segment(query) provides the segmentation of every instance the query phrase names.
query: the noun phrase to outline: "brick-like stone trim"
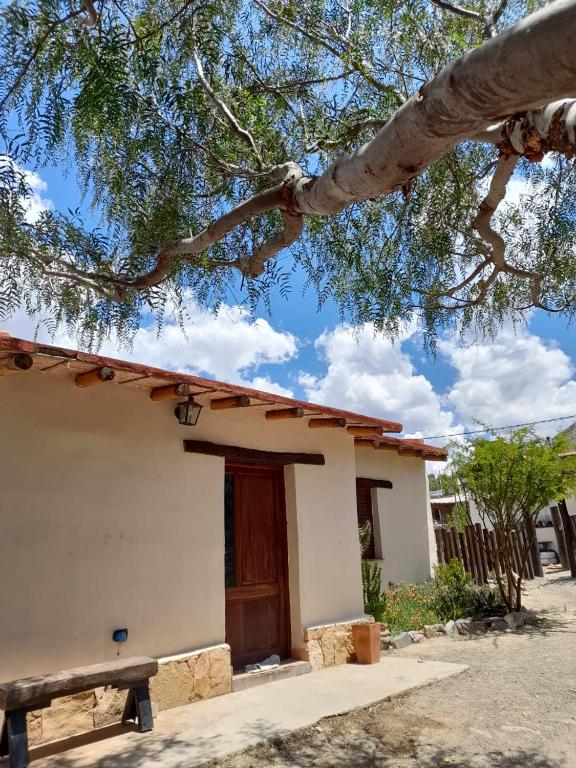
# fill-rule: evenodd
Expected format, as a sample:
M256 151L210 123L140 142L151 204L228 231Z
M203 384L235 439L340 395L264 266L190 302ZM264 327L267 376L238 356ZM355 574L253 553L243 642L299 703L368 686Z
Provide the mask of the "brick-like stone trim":
M222 644L217 646L159 660L159 672L150 682L151 699L159 711L231 692L232 671L229 645ZM94 690L54 700L51 707L28 714L29 741L32 746L54 740L78 735L96 728L119 722L122 715L127 693L108 688L98 688Z
M352 625L359 623L369 623L373 621L373 617L365 617L349 621L307 628L304 631L304 651L299 657L310 662L312 671L353 661L356 659L352 634Z

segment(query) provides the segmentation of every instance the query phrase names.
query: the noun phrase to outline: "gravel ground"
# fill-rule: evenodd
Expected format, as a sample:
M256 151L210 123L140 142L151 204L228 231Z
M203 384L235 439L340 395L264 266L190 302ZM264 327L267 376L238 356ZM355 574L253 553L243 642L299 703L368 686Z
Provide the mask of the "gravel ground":
M206 768L386 768L435 768L446 765L469 768L576 768L576 583L563 572L530 582L525 595L524 605L539 612L539 625L501 633L489 633L469 638L438 638L395 652L400 655L464 663L471 667L465 673L369 708L326 719L285 739L261 745L225 759L206 764Z

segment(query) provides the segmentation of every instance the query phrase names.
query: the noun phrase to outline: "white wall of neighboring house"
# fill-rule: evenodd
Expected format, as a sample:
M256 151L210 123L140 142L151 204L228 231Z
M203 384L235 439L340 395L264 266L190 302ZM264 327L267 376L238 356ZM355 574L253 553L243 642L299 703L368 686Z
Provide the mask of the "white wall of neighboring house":
M61 373L43 374L37 370L0 377L0 473L2 488L0 507L0 566L2 631L0 635L0 680L116 658L116 647L110 638L114 628L129 627L129 638L123 654L165 657L224 642L224 459L184 452L182 440L187 437L265 450L323 453L326 466L293 466L286 469L287 513L293 640L302 642L302 628L310 624L350 620L364 615L357 538L354 443L344 430L309 430L304 420L265 421L264 409L248 408L217 412L205 408L196 427L181 427L174 418L174 401L151 403L148 392L105 384L79 389L64 368ZM401 562L412 546L422 553L422 572L427 569L426 523L416 517L413 504L424 503L424 490L410 491L407 465L424 466L418 459L397 459L395 502L384 522L401 549L387 555ZM393 523L393 515L407 518Z
M379 488L372 489L374 529L376 555L380 562L384 587L391 583L423 581L432 575L433 567L437 560L435 539L430 508L426 462L419 458L400 456L393 452L356 446L356 475L360 477L392 481L393 489Z

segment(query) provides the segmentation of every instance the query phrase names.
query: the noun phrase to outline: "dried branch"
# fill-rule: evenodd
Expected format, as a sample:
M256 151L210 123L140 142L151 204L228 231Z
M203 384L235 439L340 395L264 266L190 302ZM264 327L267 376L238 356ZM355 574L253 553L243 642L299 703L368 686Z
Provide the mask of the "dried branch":
M259 170L263 165L262 157L250 132L241 126L233 113L225 103L215 92L209 83L205 75L201 61L196 50L193 50L193 56L194 62L201 85L225 120L233 133L248 145L256 158Z

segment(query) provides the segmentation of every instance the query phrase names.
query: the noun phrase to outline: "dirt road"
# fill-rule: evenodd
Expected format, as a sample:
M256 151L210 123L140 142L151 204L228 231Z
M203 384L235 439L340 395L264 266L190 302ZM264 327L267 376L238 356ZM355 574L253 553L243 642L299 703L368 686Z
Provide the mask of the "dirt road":
M442 766L465 768L576 768L576 581L567 579L565 572L531 582L524 603L539 612L540 624L513 632L493 633L458 639L439 638L402 650L397 654L469 664L468 672L388 702L383 702L368 709L329 719L280 741L259 746L226 759L208 764L211 768L366 768L438 768Z

